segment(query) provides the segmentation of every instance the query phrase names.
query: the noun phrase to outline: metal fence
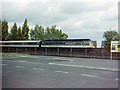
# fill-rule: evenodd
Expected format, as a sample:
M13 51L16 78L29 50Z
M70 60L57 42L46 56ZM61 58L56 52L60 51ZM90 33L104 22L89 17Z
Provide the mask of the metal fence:
M60 56L68 56L75 57L90 58L105 59L110 59L111 55L110 57L111 53L106 51L105 49L101 48L46 48L32 47L34 48L28 47L24 48L18 47L3 47L2 50L2 52L9 53L25 53L30 54L41 55L45 55ZM112 59L115 60L120 60L120 53L112 53Z

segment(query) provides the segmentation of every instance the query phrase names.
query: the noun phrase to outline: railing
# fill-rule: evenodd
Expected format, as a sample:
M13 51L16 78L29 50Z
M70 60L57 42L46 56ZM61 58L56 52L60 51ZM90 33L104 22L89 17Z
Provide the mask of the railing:
M101 48L103 49L99 48L46 48L32 47L34 48L28 47L24 48L18 47L3 47L2 50L2 52L9 53L25 53L30 54L41 55L45 55L60 56L68 56L75 57L90 58L105 59L110 59L111 55L110 57L110 52L107 52L105 49ZM120 53L112 53L112 59L115 60L120 60Z

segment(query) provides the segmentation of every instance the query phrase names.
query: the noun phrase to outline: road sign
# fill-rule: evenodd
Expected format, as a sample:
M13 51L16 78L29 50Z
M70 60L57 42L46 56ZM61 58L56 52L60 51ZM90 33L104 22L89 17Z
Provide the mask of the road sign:
M120 41L111 41L111 52L120 52Z

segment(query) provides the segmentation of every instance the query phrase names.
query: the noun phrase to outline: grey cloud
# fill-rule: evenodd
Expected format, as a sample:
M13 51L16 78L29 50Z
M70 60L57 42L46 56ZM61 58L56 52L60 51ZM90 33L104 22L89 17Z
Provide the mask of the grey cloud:
M101 10L109 8L111 5L111 3L104 4L103 6L95 6L93 2L89 3L91 2L68 2L70 3L66 2L68 3L63 3L61 8L61 12L68 14L81 14L85 12L89 12Z
M2 11L2 16L3 20L5 19L10 22L23 22L25 18L27 18L29 23L33 24L31 25L36 25L34 24L49 26L55 24L61 27L62 30L69 35L69 38L89 38L95 40L95 39L98 40L102 39L102 35L104 31L110 28L117 28L116 24L117 24L116 20L114 17L110 18L111 17L106 15L108 14L106 13L103 19L101 16L100 17L99 12L103 11L103 12L108 10L109 8L113 6L113 4L109 3L110 4L105 4L98 6L90 2L81 2L75 3L74 2L68 3L70 2L64 3L66 2L60 3L48 3L34 2L30 2L25 5L12 3L8 2L5 2L1 5L3 6ZM106 22L105 20L109 20L111 19L111 21L110 22ZM107 19L106 16L108 17Z
M28 5L24 7L25 8L19 6L18 8L13 7L12 4L14 3L4 3L3 6L3 11L2 13L3 17L1 18L6 19L11 22L19 21L23 21L26 17L27 18L33 23L40 24L46 24L55 23L66 19L67 17L67 16L60 13L61 14L57 15L56 16L57 12L53 10L57 9L55 8L56 6L56 4L50 3L31 3ZM51 12L48 13L48 15L44 15L48 9L52 4L54 7L51 11ZM58 14L59 12L59 8L57 8L58 10ZM52 14L51 16L49 15Z
M85 31L86 32L82 32L70 33L69 34L70 37L68 38L73 38L74 37L79 38L85 39L83 38L94 40L99 40L97 41L101 40L102 37L103 39L103 32L91 32L91 31L90 29L89 33ZM72 36L72 37L71 37L71 36Z
M108 21L106 22L111 21L117 21L118 20L118 16L116 15L114 16L110 16L101 18L102 21Z

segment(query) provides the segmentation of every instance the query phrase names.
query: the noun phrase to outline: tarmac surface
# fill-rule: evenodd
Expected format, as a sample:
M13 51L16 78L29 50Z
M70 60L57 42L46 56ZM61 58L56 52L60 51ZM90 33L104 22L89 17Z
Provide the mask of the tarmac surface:
M83 58L66 57L46 56L29 55L27 56L3 56L2 59L2 64L0 64L0 69L2 66L2 87L5 88L118 88L118 64L118 60L106 60Z

